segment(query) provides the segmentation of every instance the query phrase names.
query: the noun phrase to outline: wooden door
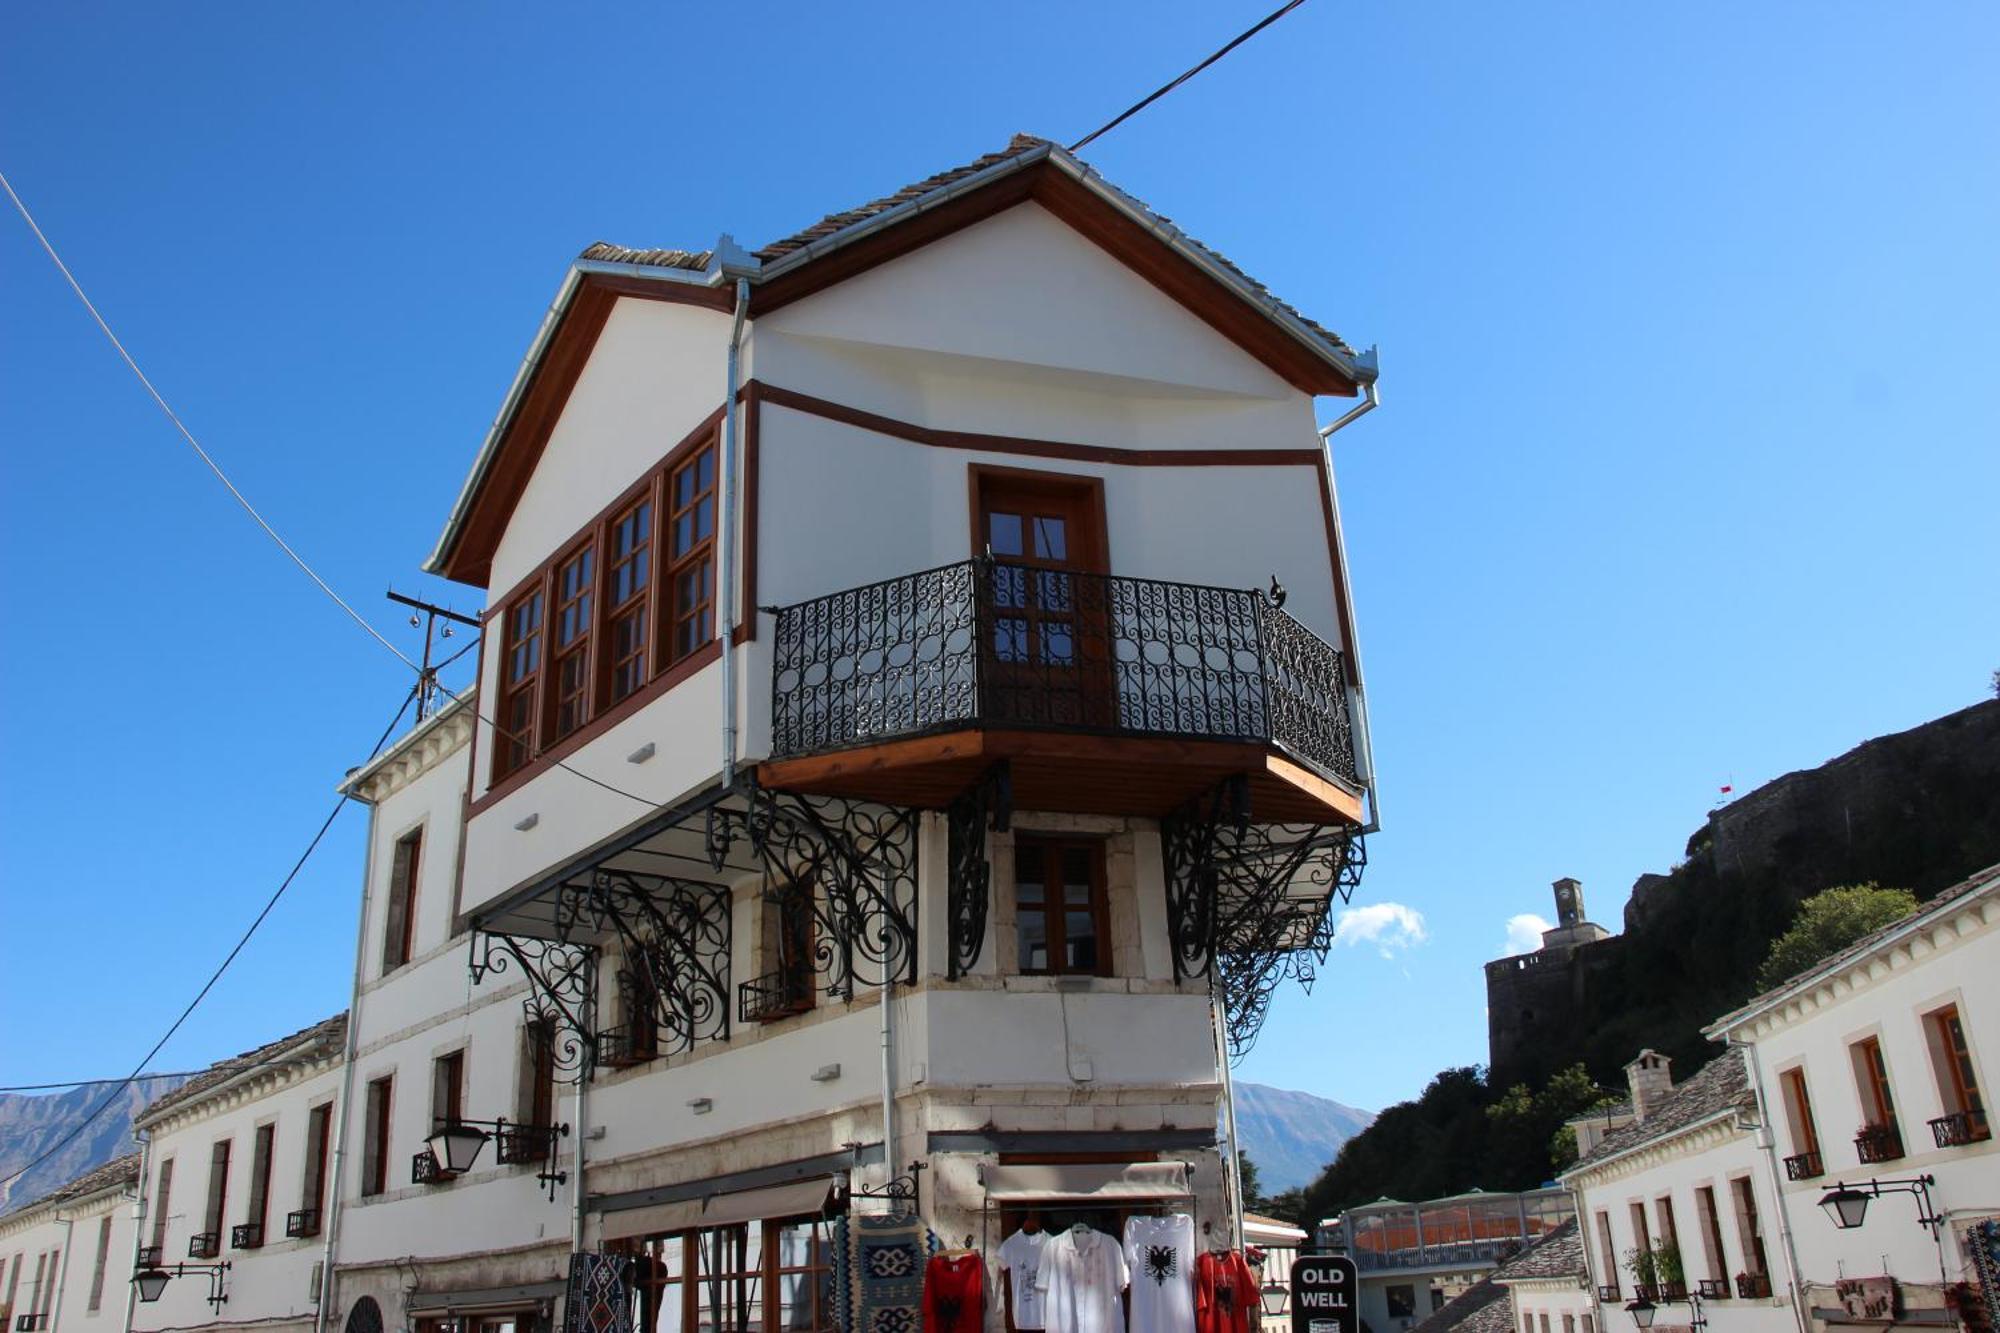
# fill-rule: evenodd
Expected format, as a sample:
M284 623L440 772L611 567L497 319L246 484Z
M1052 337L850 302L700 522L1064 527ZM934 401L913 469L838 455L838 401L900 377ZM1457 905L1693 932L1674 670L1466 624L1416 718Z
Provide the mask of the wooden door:
M984 594L982 665L986 678L986 713L991 722L1110 730L1118 724L1111 684L1109 605L1102 488L1096 479L975 467L976 552L991 559Z

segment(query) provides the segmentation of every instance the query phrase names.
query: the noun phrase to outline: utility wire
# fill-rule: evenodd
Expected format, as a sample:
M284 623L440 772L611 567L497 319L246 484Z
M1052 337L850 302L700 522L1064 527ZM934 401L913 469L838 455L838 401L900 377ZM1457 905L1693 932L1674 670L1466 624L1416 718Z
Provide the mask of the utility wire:
M330 599L360 627L413 671L421 669L343 599L257 510L208 453L152 383L106 321L49 240L4 173L0 171L0 185L93 320L169 421L233 498L295 565Z
M188 1080L224 1067L231 1073L243 1072L254 1069L290 1066L305 1063L295 1058L238 1063L234 1060L222 1060L215 1066L200 1070L144 1073L137 1079L107 1078L74 1080L44 1083L13 1085L0 1085L0 1093L32 1092L122 1084L129 1082L168 1079Z
M1196 65L1135 104L1099 128L1069 146L1068 151L1075 152L1111 130L1202 72L1248 40L1303 4L1305 0L1289 0L1285 4Z
M0 1180L0 1186L6 1186L56 1155L102 1114L122 1090L140 1077L145 1067L171 1039L226 972L287 891L351 797L343 792L300 856L230 951L164 1034L125 1078L117 1081L92 1110L63 1137L34 1160ZM416 697L419 686L413 687L371 751L370 759L379 754Z

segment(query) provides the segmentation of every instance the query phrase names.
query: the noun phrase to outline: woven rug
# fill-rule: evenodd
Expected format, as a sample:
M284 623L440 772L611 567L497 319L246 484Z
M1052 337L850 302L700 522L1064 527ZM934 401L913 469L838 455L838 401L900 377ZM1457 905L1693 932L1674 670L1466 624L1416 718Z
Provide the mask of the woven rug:
M922 1333L922 1279L927 1259L936 1247L936 1239L918 1216L866 1215L841 1219L837 1227L836 1300L848 1318L847 1333Z
M563 1323L563 1333L632 1333L631 1304L624 1275L631 1261L624 1256L585 1253L572 1256Z

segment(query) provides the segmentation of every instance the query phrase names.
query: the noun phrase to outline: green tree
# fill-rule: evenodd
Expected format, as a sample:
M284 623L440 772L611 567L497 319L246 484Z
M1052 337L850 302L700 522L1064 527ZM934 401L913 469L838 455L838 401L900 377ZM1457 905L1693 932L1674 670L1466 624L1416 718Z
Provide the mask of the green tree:
M1576 1160L1575 1137L1566 1122L1577 1116L1613 1103L1617 1100L1596 1084L1583 1064L1577 1063L1552 1075L1540 1089L1531 1091L1525 1084L1516 1084L1485 1111L1493 1131L1490 1158L1496 1169L1496 1178L1510 1181L1509 1188L1523 1188L1546 1181Z
M1769 989L1804 971L1871 932L1913 913L1919 904L1913 893L1905 889L1882 889L1873 882L1828 889L1803 900L1790 927L1774 941L1757 975L1759 989Z
M1239 1149L1237 1156L1238 1167L1244 1204L1245 1209L1257 1209L1261 1202L1259 1175L1256 1163L1245 1153Z

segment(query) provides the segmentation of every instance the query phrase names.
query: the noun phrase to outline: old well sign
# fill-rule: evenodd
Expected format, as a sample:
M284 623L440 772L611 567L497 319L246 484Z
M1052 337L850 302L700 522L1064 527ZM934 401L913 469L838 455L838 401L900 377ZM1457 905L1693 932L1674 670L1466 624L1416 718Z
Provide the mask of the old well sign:
M1291 1309L1293 1333L1359 1333L1360 1325L1357 1302L1357 1269L1353 1260L1344 1256L1301 1254L1295 1259L1291 1272Z

